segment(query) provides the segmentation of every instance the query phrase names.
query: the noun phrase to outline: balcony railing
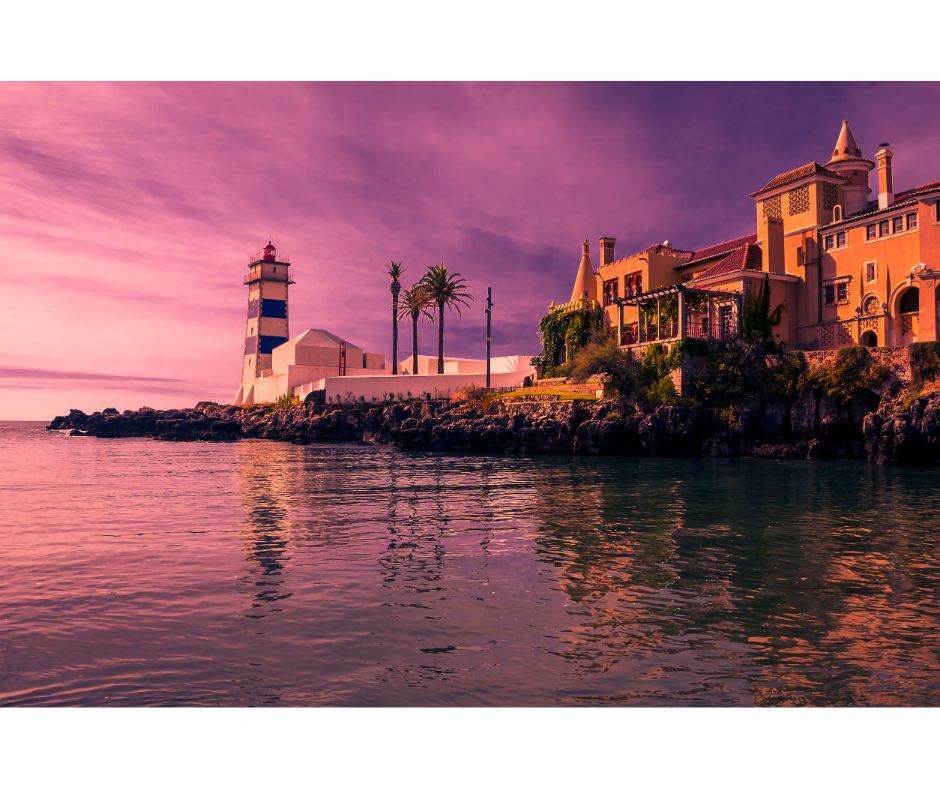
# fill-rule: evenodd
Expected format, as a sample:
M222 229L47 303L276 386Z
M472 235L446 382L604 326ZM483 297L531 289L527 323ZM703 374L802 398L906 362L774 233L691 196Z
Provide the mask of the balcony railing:
M680 337L678 320L673 320L663 324L661 332L657 330L656 325L639 327L634 324L622 328L620 344L626 346L673 340ZM710 325L708 319L686 322L685 329L681 337L687 337L725 341L730 341L738 337L737 325L731 323L714 323Z
M686 324L685 336L690 338L709 339L721 341L729 341L737 338L738 334L737 326L732 323L711 323L707 320L693 321Z
M288 284L294 284L294 280L286 273L277 272L275 273L266 273L262 276L260 273L248 274L244 276L243 283L248 284L261 280L262 278L266 281L286 282Z

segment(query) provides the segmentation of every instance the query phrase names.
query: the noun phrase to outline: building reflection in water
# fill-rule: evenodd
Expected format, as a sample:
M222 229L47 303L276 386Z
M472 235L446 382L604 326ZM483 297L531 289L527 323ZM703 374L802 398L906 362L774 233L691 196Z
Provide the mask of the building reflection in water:
M271 441L251 441L238 444L239 488L246 517L239 532L246 552L248 571L243 581L250 590L251 608L245 615L251 618L263 618L281 610L281 603L293 594L285 586L290 550L290 521L288 513L292 482L296 468L295 447Z
M305 644L297 660L312 660L348 693L344 677L355 664L365 698L414 697L415 686L441 702L545 700L548 686L553 701L702 705L892 704L923 695L938 667L937 539L918 507L934 491L928 474L876 468L857 463L800 463L594 458L456 457L399 453L383 447L299 447L273 442L246 442L239 446L244 543L252 617L271 616L298 589L290 614L276 618ZM447 695L449 686L469 694Z
M558 568L560 588L579 608L560 639L558 651L578 677L622 669L625 691L586 699L625 702L654 702L681 697L688 703L825 704L891 704L918 691L903 684L916 662L929 686L929 670L937 668L936 601L925 590L911 598L911 588L930 588L924 574L937 571L937 559L926 559L911 533L926 526L917 513L917 475L896 477L897 486L885 501L884 470L858 464L746 463L732 469L726 461L595 461L538 478L538 555ZM719 678L703 683L702 674L711 666Z

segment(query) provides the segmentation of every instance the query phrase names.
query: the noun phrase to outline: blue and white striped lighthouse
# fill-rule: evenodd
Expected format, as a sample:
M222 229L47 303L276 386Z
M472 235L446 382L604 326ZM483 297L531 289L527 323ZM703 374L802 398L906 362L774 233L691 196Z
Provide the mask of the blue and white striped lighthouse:
M288 259L277 259L276 247L269 241L260 255L252 256L249 265L249 272L243 281L249 287L242 384L250 383L272 366L272 350L288 340L288 286L293 283L290 277Z

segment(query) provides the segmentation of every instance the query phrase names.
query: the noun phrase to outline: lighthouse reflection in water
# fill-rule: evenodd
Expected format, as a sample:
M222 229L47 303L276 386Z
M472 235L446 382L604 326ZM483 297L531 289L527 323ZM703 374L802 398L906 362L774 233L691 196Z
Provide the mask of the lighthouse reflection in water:
M940 538L934 525L940 517L931 471L842 462L812 463L550 457L468 457L410 454L375 446L285 444L261 440L222 445L76 439L46 432L40 425L0 424L0 489L12 517L0 529L2 628L0 632L0 703L7 705L909 705L938 703ZM53 468L61 484L53 497L45 486Z

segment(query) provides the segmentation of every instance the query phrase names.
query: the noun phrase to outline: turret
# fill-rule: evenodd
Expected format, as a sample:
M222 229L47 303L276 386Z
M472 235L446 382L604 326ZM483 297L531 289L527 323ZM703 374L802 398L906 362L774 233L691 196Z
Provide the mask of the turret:
M843 120L839 135L830 161L826 164L826 168L843 176L847 180L843 186L844 198L844 214L848 216L865 210L868 205L870 191L868 177L875 164L871 161L864 158L861 150L856 141L847 121Z
M590 256L588 239L585 238L582 245L582 256L572 293L570 303L575 304L589 305L598 301L598 293L597 282Z

